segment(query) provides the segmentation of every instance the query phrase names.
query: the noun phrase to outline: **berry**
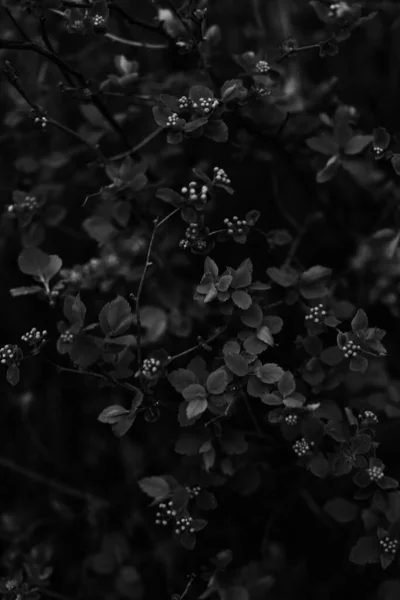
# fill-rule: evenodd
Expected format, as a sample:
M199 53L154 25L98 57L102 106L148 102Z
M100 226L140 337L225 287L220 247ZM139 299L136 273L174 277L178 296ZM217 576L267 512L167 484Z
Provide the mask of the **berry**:
M374 144L372 148L373 151L376 156L377 157L381 157L384 152L384 149L381 147Z
M17 347L16 345L7 344L0 348L0 363L9 365L13 363Z
M361 350L361 346L357 344L352 340L349 340L342 348L343 351L346 358L349 358L354 357L358 355L360 350Z
M201 490L201 487L196 485L197 486L191 486L193 487L186 486L186 488L189 494L189 497L192 498L196 497L200 494Z
M31 213L35 211L38 207L38 202L36 197L27 195L21 198L19 197L17 202L15 202L7 207L7 211L14 214L17 213Z
M222 184L226 185L230 185L231 181L224 170L217 166L215 167L214 168L214 178L213 182Z
M106 20L100 15L95 15L92 19L92 25L95 27L104 27L106 23Z
M318 305L310 308L308 315L306 315L305 320L312 321L317 324L322 322L325 317L327 313L324 309L324 308L323 304L318 304Z
M21 340L25 342L30 345L35 345L40 344L43 342L47 335L47 331L46 330L40 331L35 328L35 327L23 335L21 336Z
M178 123L179 117L177 113L172 113L169 117L168 115L166 126L167 128L171 128L175 127Z
M200 112L204 113L205 115L209 115L219 104L219 100L212 98L199 98L198 102L193 103L193 108L197 109Z
M300 439L302 440L297 440L293 445L293 449L296 454L300 457L305 455L310 451L311 447L310 445L305 438Z
M379 421L378 417L377 416L374 412L367 410L366 410L358 417L363 421L369 421L374 423L378 423Z
M70 331L68 330L66 331L60 335L59 339L61 343L66 344L70 344L72 343L74 338L74 334Z
M366 470L369 476L371 481L378 481L384 477L384 472L382 468L380 467L375 466L371 467Z
M287 425L293 426L297 424L299 420L298 416L295 414L290 414L286 416L284 420Z
M190 108L191 104L191 99L185 96L183 96L178 99L178 106L180 110L184 110Z
M195 202L199 200L204 204L207 202L209 193L208 186L194 181L191 181L187 187L181 187L181 194L187 197L190 202Z
M11 579L7 581L6 580L5 587L6 588L8 592L9 591L15 590L18 586L18 582L15 580Z
M397 552L398 546L398 540L392 538L388 536L387 536L382 539L379 542L383 549L383 552L389 554L394 554Z
M350 7L346 2L342 1L338 2L335 2L330 5L329 8L330 11L329 14L330 17L334 17L339 19L341 18L351 11Z
M233 236L239 236L248 232L249 227L246 220L239 220L237 216L233 216L231 221L228 218L224 219L224 223L226 226L228 235Z
M148 358L143 361L142 367L141 371L143 376L149 379L155 379L159 376L161 364L160 360L153 358Z
M269 63L263 60L259 60L261 61L258 61L255 67L256 72L259 73L263 74L267 73L270 69Z
M44 116L37 116L36 118L35 116L34 122L39 124L43 129L47 127L48 119Z

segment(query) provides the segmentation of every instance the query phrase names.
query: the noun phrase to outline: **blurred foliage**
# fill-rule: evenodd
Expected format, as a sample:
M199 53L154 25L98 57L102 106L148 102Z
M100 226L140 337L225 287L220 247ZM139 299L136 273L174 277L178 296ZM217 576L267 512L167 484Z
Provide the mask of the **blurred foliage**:
M366 599L393 600L399 598L400 478L399 265L399 46L400 6L394 2L327 2L323 0L188 0L181 5L175 0L91 0L0 0L1 129L0 134L1 237L0 354L2 379L0 489L1 592L6 599L218 598L224 600L332 599L351 593Z

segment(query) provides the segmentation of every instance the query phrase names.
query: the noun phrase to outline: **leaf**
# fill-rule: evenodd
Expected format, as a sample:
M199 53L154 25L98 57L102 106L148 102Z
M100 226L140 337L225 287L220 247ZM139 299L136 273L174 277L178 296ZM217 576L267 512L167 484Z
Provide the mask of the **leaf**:
M122 416L128 415L130 411L126 409L120 405L111 405L106 408L99 414L98 419L101 423L112 424L116 423L120 420Z
M261 400L264 404L272 406L276 406L281 405L283 401L281 397L275 394L266 393L261 396Z
M225 354L224 360L226 365L232 373L238 376L242 377L248 374L248 367L247 363L243 357L239 354Z
M157 476L147 477L142 479L137 483L142 491L152 498L158 501L163 499L168 496L171 492L171 488L169 484L164 477Z
M206 382L206 386L209 393L218 395L224 392L228 384L228 378L227 374L225 370L221 368L211 373L208 377Z
M211 258L207 256L205 260L204 267L204 274L210 274L214 277L212 278L217 278L219 273L219 270L217 264Z
M245 587L241 586L232 586L227 588L224 592L224 600L248 600L251 598L250 597L249 593Z
M181 368L171 372L168 376L168 380L175 390L180 393L191 384L198 383L197 376L190 370Z
M86 313L86 307L80 299L80 295L76 296L69 295L65 297L64 303L63 310L65 316L68 320L70 324L77 324L80 330L83 327Z
M332 137L327 135L322 135L317 137L313 137L306 140L306 143L309 148L315 151L330 157L338 154L339 149L338 145Z
M105 335L113 335L117 336L127 331L132 324L133 318L131 308L127 300L121 296L117 296L117 298L104 306L100 312L99 317L99 322L102 330Z
M190 402L206 400L207 396L207 392L203 386L197 383L194 383L183 389L182 394L184 398L187 402Z
M321 361L330 366L334 366L340 363L344 358L344 354L342 350L336 346L332 346L323 350L320 356Z
M263 317L263 313L262 309L259 304L253 303L241 316L241 320L243 324L253 328L258 328L261 324Z
M228 454L232 454L239 455L244 453L248 450L248 445L244 435L241 431L229 428L225 428L221 441L220 440L221 448Z
M348 523L352 521L357 517L359 509L355 504L345 499L337 497L330 500L325 504L324 509L330 517L339 523Z
M197 86L192 86L189 91L189 96L193 103L200 103L200 100L205 99L210 99L214 97L213 92L208 88L206 86L196 85Z
M10 293L12 297L16 297L35 294L42 291L43 287L36 285L32 286L26 286L14 288L10 289Z
M183 199L180 194L171 189L167 188L161 188L156 192L155 196L165 202L177 207L181 206L183 203Z
M378 541L375 537L371 536L364 536L359 539L355 546L351 550L349 558L353 563L361 565L378 562L380 553Z
M180 537L180 542L184 548L188 550L192 550L195 548L196 544L196 537L193 532L192 534L190 531L185 531Z
M252 279L253 267L251 259L245 259L234 272L233 276L232 287L236 289L240 289L248 287L252 283Z
M326 458L322 455L318 455L312 457L309 461L307 467L314 475L320 478L326 477L329 471L329 464Z
M337 173L341 164L340 158L338 156L334 156L329 159L324 168L317 173L316 180L319 183L323 183L327 182L333 178Z
M179 454L190 456L194 456L199 454L201 448L208 440L208 432L187 432L181 434L175 445L175 451Z
M278 365L274 363L268 363L257 368L256 374L259 379L264 383L270 384L278 382L282 377L284 373L283 369Z
M367 370L368 366L368 360L364 357L360 355L357 355L351 359L349 366L350 371L363 373Z
M278 389L282 396L286 397L291 395L295 391L296 386L293 375L290 371L286 371L283 375L279 381L278 385Z
M353 318L351 322L351 327L353 332L362 331L366 330L368 327L368 319L367 315L364 310L360 309L359 309Z
M9 384L13 386L15 386L19 383L20 375L20 371L18 367L15 363L13 363L7 368L6 375L6 379Z
M275 267L271 267L267 269L268 276L276 283L281 286L286 288L294 286L298 281L299 277L298 273L293 268L287 267L279 269Z
M206 410L208 405L206 399L197 398L188 402L188 406L187 404L186 412L188 419L193 419L199 416Z
M36 277L46 284L59 272L62 266L62 260L56 255L49 255L40 250L39 248L31 247L23 250L19 256L18 263L21 272Z
M241 290L235 290L232 295L232 299L236 306L243 310L247 310L251 305L252 303L252 299L250 295L246 292Z
M391 163L396 174L399 175L400 175L400 154L393 154L393 155L391 158Z
M204 129L204 136L216 142L220 143L224 143L228 141L229 137L229 131L228 127L224 121L220 119L213 119L208 122Z
M355 155L360 153L373 141L373 136L369 135L356 135L350 139L347 143L345 147L345 154L350 155Z
M270 346L274 346L274 341L270 330L268 326L264 325L257 331L256 336L259 340Z
M243 342L243 346L246 351L247 352L252 355L257 355L263 352L267 347L266 343L255 336L250 336Z
M108 219L100 216L95 216L87 218L83 222L82 227L91 238L98 242L99 245L103 245L109 241L118 231L111 223Z

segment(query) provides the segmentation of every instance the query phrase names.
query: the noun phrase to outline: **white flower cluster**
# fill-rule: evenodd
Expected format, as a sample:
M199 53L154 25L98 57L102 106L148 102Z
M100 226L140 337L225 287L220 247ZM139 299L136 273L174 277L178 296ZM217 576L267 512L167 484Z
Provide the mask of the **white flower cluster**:
M156 376L158 372L161 365L161 364L160 360L158 360L152 357L148 359L144 359L142 367L142 375L148 378L152 378Z
M46 128L47 126L48 120L46 117L42 116L37 116L36 118L35 116L34 122L40 124L42 128Z
M223 221L227 228L227 233L230 235L240 235L244 233L245 233L246 229L248 226L246 220L239 220L237 216L233 216L231 220L227 218Z
M310 445L305 438L300 439L302 440L297 440L293 445L293 449L296 454L300 457L306 455L310 450Z
M356 357L361 349L361 346L357 344L352 340L349 340L343 347L342 349L346 358Z
M167 119L166 127L171 128L177 125L177 123L179 119L179 115L176 113L172 113Z
M255 68L256 72L262 74L266 74L270 69L271 68L268 62L263 60L259 60L255 66Z
M15 204L8 205L7 210L9 213L22 212L32 212L37 209L38 205L37 197L27 195L22 202L18 202L18 204L14 203Z
M216 165L214 168L214 182L216 183L220 183L226 185L230 185L231 181L224 169L220 168Z
M219 105L219 101L217 99L211 98L199 98L198 104L197 102L193 102L193 108L197 109L201 109L205 114L208 114L215 109Z
M364 421L366 420L376 423L380 422L376 414L373 412L369 410L365 410L360 416L360 420Z
M15 352L16 347L15 346L10 344L7 344L0 348L0 363L2 364L6 364L10 363L13 359Z
M290 414L286 416L284 420L287 425L293 426L297 424L299 420L298 416L295 414Z
M47 334L47 330L43 330L41 331L34 327L32 329L21 336L21 340L27 343L27 344L34 345L41 343L46 338Z
M382 468L376 466L372 466L374 467L371 467L366 470L371 481L378 481L384 477L384 472Z
M204 203L208 200L208 189L207 185L202 185L192 180L187 187L181 187L181 193L186 196L188 196L189 201L195 201L199 199Z
M339 2L335 2L329 5L330 16L333 17L340 18L346 15L346 13L350 12L350 6L346 3L348 2L341 1Z
M70 331L68 330L66 331L60 335L60 342L67 344L72 343L74 338L74 334Z
M178 99L178 106L180 110L184 110L189 108L191 105L191 100L190 98L186 96L183 96Z
M326 315L327 313L325 309L324 311L324 307L321 303L316 306L310 308L309 313L310 314L306 315L305 320L313 321L313 322L317 324L321 322Z
M382 547L384 552L390 554L394 554L397 552L398 546L398 540L390 538L391 537L387 536L386 537L380 540L380 544Z

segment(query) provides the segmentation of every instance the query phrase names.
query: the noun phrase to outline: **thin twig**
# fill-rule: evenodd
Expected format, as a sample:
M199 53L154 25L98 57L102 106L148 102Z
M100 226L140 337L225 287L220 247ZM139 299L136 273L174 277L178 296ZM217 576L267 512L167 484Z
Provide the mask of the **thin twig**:
M168 365L177 360L195 351L200 348L202 343L207 344L207 345L211 343L227 330L227 324L219 329L207 339L182 352L177 354L170 357L166 363Z
M127 157L128 156L133 155L139 151L139 150L145 146L156 137L163 131L163 127L159 127L151 133L142 140L128 151L123 152L108 158L109 161L119 160Z
M177 208L161 220L156 219L154 222L154 227L151 236L146 257L144 268L140 279L135 301L135 305L137 329L137 355L139 370L142 364L141 339L141 324L140 305L141 297L146 276L148 269L152 265L151 258L156 233L160 227L166 223L170 218L181 210Z
M14 17L10 9L6 8L6 12L13 23L15 27L23 38L27 41L29 42L31 41L29 37Z
M4 468L17 473L31 480L48 486L63 494L84 500L90 503L98 504L100 506L106 507L110 505L106 500L90 493L72 487L66 484L50 479L43 475L34 471L21 466L10 459L0 456L0 466Z
M166 49L169 47L165 44L156 44L145 42L141 42L130 40L123 38L111 33L105 33L104 36L113 41L123 44L135 47L142 47L148 49L160 50L161 49Z

